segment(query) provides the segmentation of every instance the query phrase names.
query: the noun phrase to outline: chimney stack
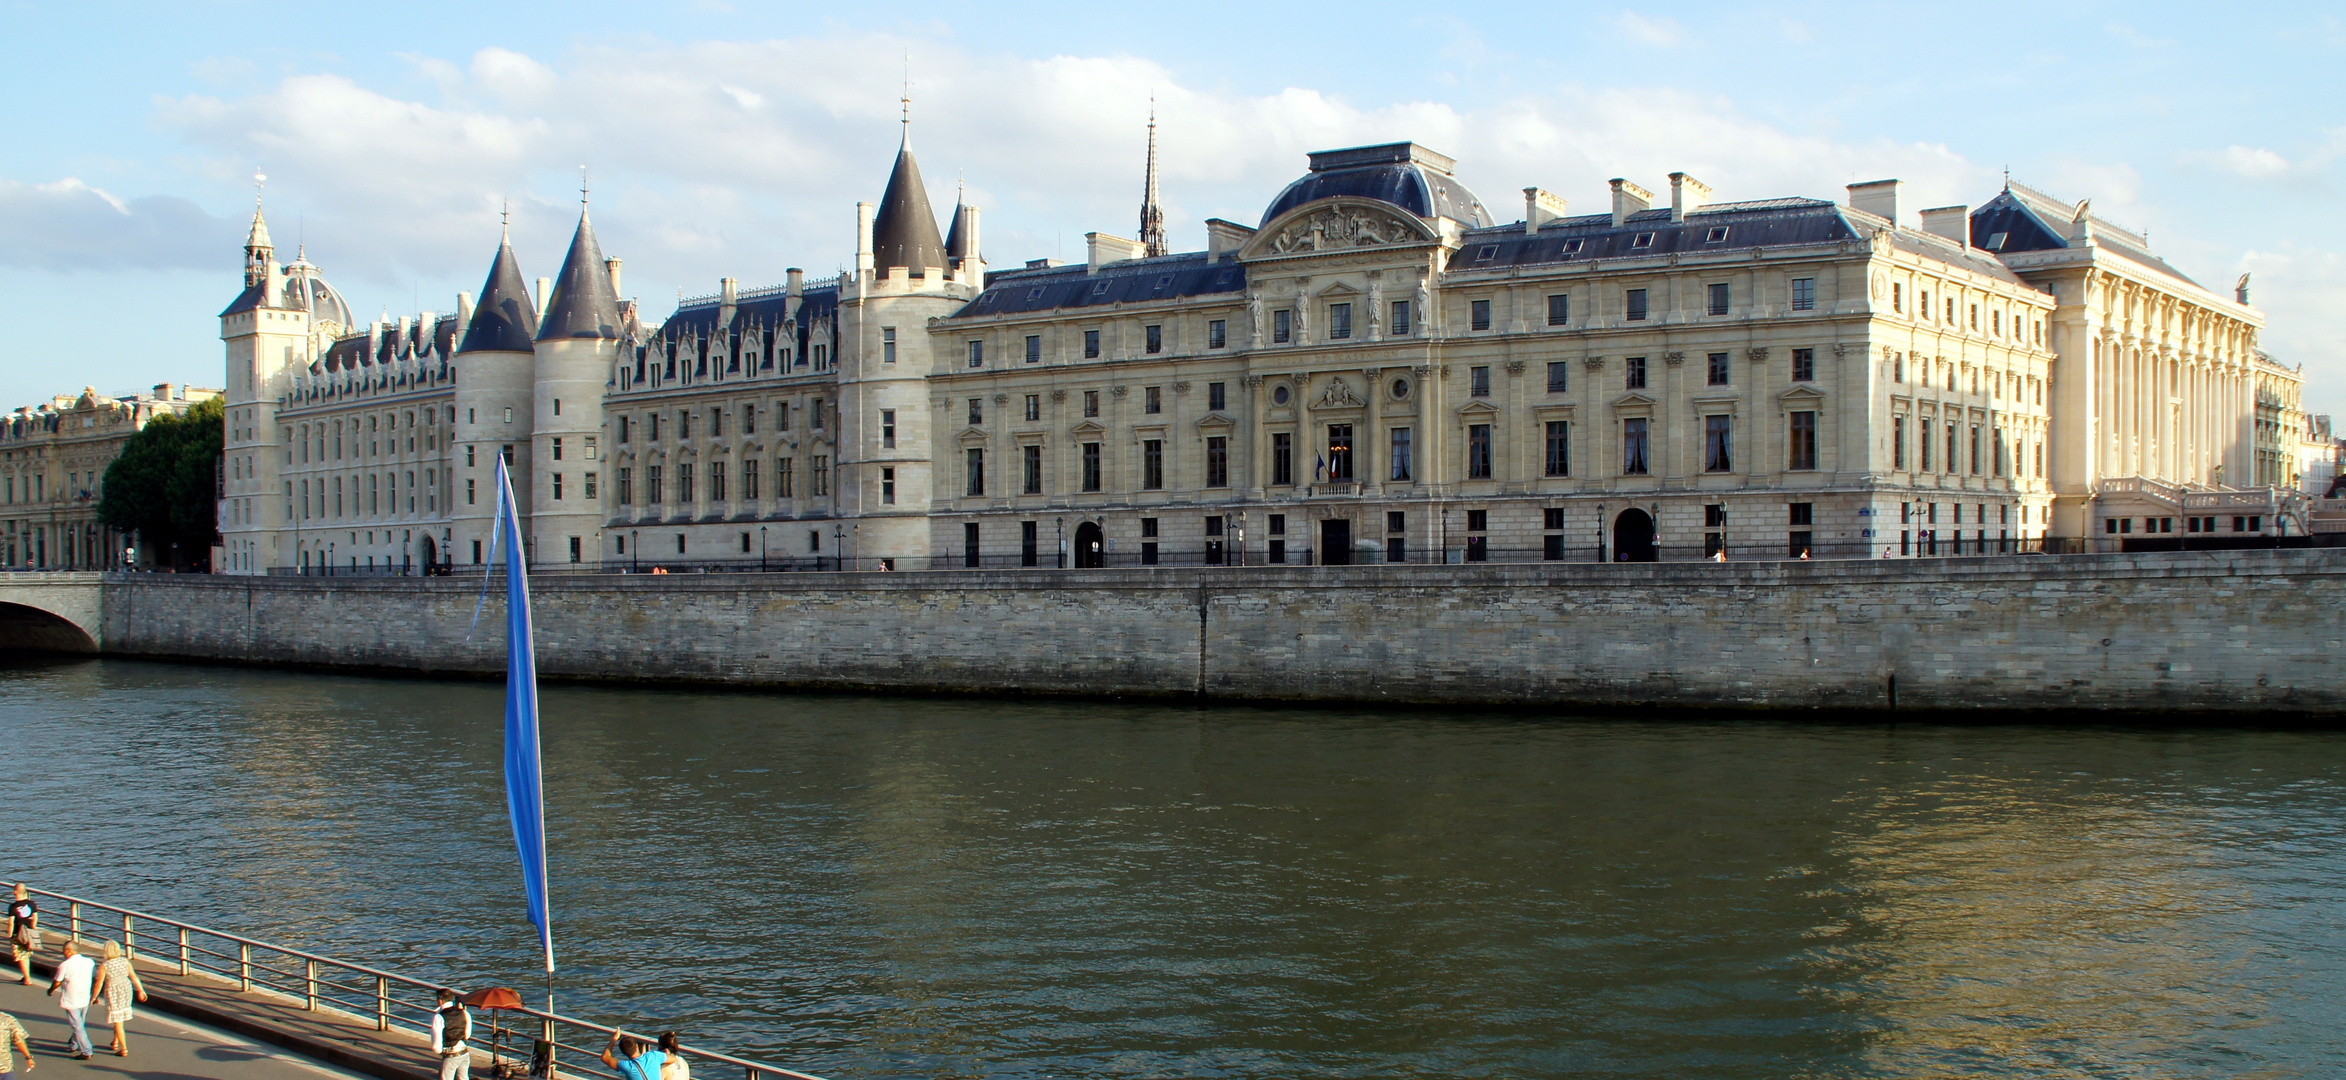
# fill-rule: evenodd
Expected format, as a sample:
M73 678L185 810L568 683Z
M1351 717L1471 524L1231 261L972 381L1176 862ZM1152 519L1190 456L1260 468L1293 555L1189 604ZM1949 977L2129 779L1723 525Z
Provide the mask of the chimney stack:
M550 294L551 278L539 276L536 280L536 295L535 299L538 320L543 320L550 300Z
M875 246L874 235L875 211L874 204L860 201L857 205L857 230L856 269L859 274L867 274L873 271Z
M1921 217L1923 230L1951 241L1968 250L1969 219L1970 207L1966 204L1922 210Z
M802 268L792 267L786 269L785 304L785 319L795 320L803 297L804 273Z
M1649 209L1651 205L1652 193L1640 186L1619 177L1610 181L1612 197L1612 227L1619 228L1633 214Z
M621 287L622 275L622 259L614 257L606 258L606 269L615 299L625 295Z
M1902 183L1897 178L1848 184L1849 206L1853 209L1874 214L1887 220L1895 227L1898 223L1898 196Z
M1099 232L1086 233L1088 260L1088 272L1096 273L1102 266L1143 257L1146 247L1140 242Z
M1212 218L1205 221L1208 243L1209 262L1216 262L1227 256L1233 256L1255 232L1255 229L1219 218Z
M474 306L474 296L469 292L458 292L457 297L457 306L456 310L458 326L458 335L460 339L468 327Z
M1525 221L1527 234L1535 234L1548 222L1561 219L1566 216L1566 199L1537 187L1524 188L1525 200Z
M1690 211L1707 205L1712 190L1700 181L1683 172L1671 172L1670 176L1672 195L1672 222L1682 223Z

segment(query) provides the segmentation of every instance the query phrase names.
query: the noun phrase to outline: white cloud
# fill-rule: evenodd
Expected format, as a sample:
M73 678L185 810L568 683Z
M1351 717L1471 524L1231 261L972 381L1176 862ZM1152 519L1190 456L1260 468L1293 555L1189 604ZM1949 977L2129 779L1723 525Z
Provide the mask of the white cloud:
M191 201L173 196L149 196L128 201L73 177L49 183L29 184L0 180L0 261L0 265L56 271L114 270L124 268L184 268L217 264L223 245L233 253L241 240L237 224L212 217Z
M2175 40L2149 37L2123 24L2113 22L2106 24L2106 30L2116 39L2130 46L2140 49L2162 49L2174 46Z
M2309 411L2346 417L2346 344L2335 339L2336 296L2346 291L2346 254L2336 251L2287 245L2272 251L2252 250L2241 256L2231 273L2252 272L2252 301L2267 316L2267 327L2259 343L2285 365L2305 365L2303 403ZM2228 296L2228 287L2216 290ZM2221 285L2229 287L2229 276Z
M1632 38L1646 44L1664 47L1675 47L1684 40L1684 30L1676 20L1666 17L1647 17L1625 9L1611 21Z
M218 177L268 171L273 224L284 243L288 216L304 217L310 253L364 311L418 279L469 283L487 266L501 199L511 195L525 273L550 273L575 218L577 165L593 167L597 229L656 313L669 290L708 291L719 276L777 282L788 265L825 275L852 258L854 202L878 197L896 141L902 37L855 36L639 48L593 47L553 62L494 48L457 63L410 57L431 100L412 100L335 75L295 75L248 96L191 96L162 103L157 120L211 156L200 168ZM1425 100L1364 106L1300 86L1254 96L1185 84L1157 63L1129 56L980 56L932 41L917 42L912 135L940 216L950 207L958 174L986 213L986 251L996 265L1079 251L1083 231L1134 232L1148 98L1157 98L1164 188L1176 245L1196 245L1206 216L1252 223L1313 149L1411 138L1459 158L1462 177L1504 222L1520 216L1516 191L1536 184L1564 194L1584 213L1603 206L1606 178L1623 175L1656 189L1678 168L1712 183L1722 200L1798 195L1838 198L1850 180L1901 176L1916 206L1978 200L1994 176L1941 145L1827 139L1757 122L1728 100L1669 89L1551 88L1471 111ZM200 256L163 244L157 264L234 266L236 245L215 227Z

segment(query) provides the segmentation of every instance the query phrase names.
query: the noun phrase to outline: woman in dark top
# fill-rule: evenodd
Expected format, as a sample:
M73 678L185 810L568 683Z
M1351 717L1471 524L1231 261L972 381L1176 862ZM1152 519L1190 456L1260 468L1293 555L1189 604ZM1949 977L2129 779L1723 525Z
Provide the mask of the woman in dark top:
M30 966L32 955L39 945L38 906L29 898L26 886L19 882L14 888L13 898L9 905L11 950L14 961L19 965L22 985L31 985Z

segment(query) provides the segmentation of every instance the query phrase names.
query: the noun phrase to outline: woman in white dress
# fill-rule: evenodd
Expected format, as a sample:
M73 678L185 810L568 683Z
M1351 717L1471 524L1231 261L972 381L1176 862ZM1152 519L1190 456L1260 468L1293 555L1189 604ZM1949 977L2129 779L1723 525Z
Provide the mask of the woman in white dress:
M128 1057L125 1025L134 1017L133 998L142 1003L148 998L136 970L117 941L108 940L103 946L101 963L93 990L93 997L102 996L107 1005L106 1022L112 1026L114 1035L111 1051L118 1057Z

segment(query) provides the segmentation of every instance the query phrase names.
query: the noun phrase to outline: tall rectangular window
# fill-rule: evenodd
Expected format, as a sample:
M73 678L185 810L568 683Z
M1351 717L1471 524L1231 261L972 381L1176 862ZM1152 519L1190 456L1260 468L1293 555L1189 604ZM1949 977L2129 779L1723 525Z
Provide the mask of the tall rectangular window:
M1491 325L1491 301L1484 299L1470 300L1470 330L1488 330Z
M1272 435L1272 471L1271 484L1279 486L1293 485L1293 450L1291 433L1279 432Z
M1213 436L1206 439L1206 488L1219 488L1228 486L1228 438L1221 436Z
M971 496L981 496L985 494L984 468L984 449L980 447L966 448L966 495Z
M1789 442L1788 468L1792 470L1813 470L1817 468L1817 443L1816 426L1817 414L1812 411L1796 411L1789 414L1788 438Z
M1028 364L1040 363L1041 355L1041 335L1026 335L1024 341L1024 362Z
M1705 472L1727 472L1732 470L1732 440L1731 417L1724 415L1705 416Z
M1893 469L1904 470L1907 464L1907 417L1899 416L1893 418L1893 434L1892 445Z
M1644 389L1647 385L1647 363L1644 356L1625 357L1625 374L1624 383L1625 389L1634 390Z
M1545 424L1545 475L1552 477L1570 476L1568 421L1550 421Z
M1329 305L1329 338L1334 339L1347 339L1351 337L1351 326L1352 308L1348 302Z
M828 455L814 455L810 467L810 495L814 497L825 497L829 494L830 464Z
M1809 382L1815 380L1815 350L1811 348L1797 348L1792 350L1792 380L1798 382Z
M1097 492L1101 490L1102 469L1101 464L1101 444L1097 442L1088 442L1081 445L1081 490L1085 492Z
M1354 479L1353 464L1353 424L1331 424L1327 426L1328 438L1326 460L1326 477L1331 482L1350 481Z
M969 340L967 344L967 366L971 368L979 368L984 366L984 344L982 340Z
M1467 475L1469 479L1491 479L1492 473L1491 424L1474 424L1468 426L1467 453Z
M1291 309L1278 309L1273 312L1273 331L1272 338L1275 345L1292 342L1292 331L1293 313Z
M1208 383L1208 411L1223 411L1227 409L1226 394L1226 383L1217 381Z
M883 448L892 449L896 447L896 411L892 409L883 409L880 414L881 422L881 439Z
M1088 359L1100 357L1100 331L1096 329L1084 330L1083 337L1083 356Z
M1944 470L1950 474L1958 472L1957 460L1959 443L1957 422L1947 421L1945 425L1945 445Z
M677 495L679 503L688 504L696 501L694 463L685 462L677 464Z
M780 457L776 459L775 477L776 475L775 494L776 499L794 499L794 459L790 457Z
M1029 394L1024 396L1024 419L1029 422L1035 422L1039 420L1039 411L1040 394Z
M1209 321L1208 330L1208 349L1217 350L1225 348L1227 340L1226 320L1217 319Z
M1727 385L1731 380L1731 365L1729 360L1730 354L1723 352L1707 353L1707 385Z
M1150 386L1143 389L1143 413L1149 415L1156 415L1162 412L1162 402L1161 387Z
M1149 324L1144 329L1144 346L1147 354L1156 354L1162 352L1163 342L1162 328L1161 324Z
M1142 461L1143 467L1142 486L1144 490L1160 490L1164 487L1163 470L1163 444L1161 440L1149 439L1142 442Z
M984 421L983 397L971 397L966 400L966 409L967 423L971 426L981 426Z
M1933 421L1925 419L1920 421L1918 429L1919 465L1920 471L1928 472L1932 470L1933 452Z
M1411 311L1410 302L1406 300L1396 300L1391 302L1391 310L1390 317L1391 331L1394 336L1407 336L1411 334Z
M1972 475L1979 475L1981 471L1981 430L1979 424L1970 425L1969 434L1968 472Z
M892 467L883 467L881 471L881 497L880 501L884 504L894 504L896 500L896 469Z
M1547 363L1547 392L1552 393L1563 393L1568 391L1569 361L1556 361Z
M1631 289L1626 291L1625 302L1625 314L1628 321L1643 321L1647 319L1648 311L1648 293L1646 289Z
M1469 391L1471 397L1489 397L1491 392L1490 367L1478 365L1470 367L1469 372L1470 385Z
M1390 458L1391 462L1390 479L1395 482L1411 482L1413 478L1413 448L1412 429L1407 427L1395 427L1390 432Z
M1728 283L1712 283L1707 286L1707 313L1712 316L1723 316L1728 314L1730 309L1731 287Z
M741 462L742 497L746 501L754 502L761 498L760 490L761 468L760 460L755 458L744 458ZM589 473L590 498L594 474Z
M1021 447L1022 455L1022 494L1037 495L1042 494L1042 447L1038 445L1026 445Z
M1567 325L1569 318L1569 294L1552 294L1547 297L1547 324L1553 326Z
M1097 418L1100 414L1100 399L1098 390L1085 390L1082 396L1082 415L1086 418Z
M1648 475L1648 420L1644 418L1630 418L1623 421L1623 459L1622 471L1624 475Z
M1815 278L1796 278L1791 281L1792 309L1798 311L1814 310L1815 305Z
M664 504L662 466L651 465L646 467L646 490L648 503L655 505Z
M716 502L725 501L727 497L726 486L727 471L723 461L713 461L708 471L710 500Z
M963 562L965 568L975 568L981 565L980 523L975 522L965 522L963 532Z
M617 503L623 506L631 506L634 502L634 497L632 469L623 467L617 470Z
M894 327L883 327L881 332L882 336L882 359L884 364L893 364L897 362L897 333Z
M1038 521L1025 521L1020 523L1021 546L1020 565L1024 567L1033 567L1038 565Z

